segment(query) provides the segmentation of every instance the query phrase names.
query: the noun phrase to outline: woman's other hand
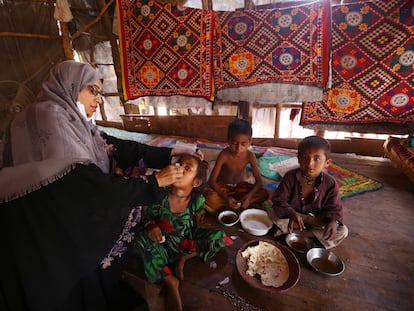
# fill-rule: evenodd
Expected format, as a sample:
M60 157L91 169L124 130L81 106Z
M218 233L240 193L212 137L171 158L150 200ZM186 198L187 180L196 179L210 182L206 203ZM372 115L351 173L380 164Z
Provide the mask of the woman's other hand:
M183 177L183 168L180 166L170 165L166 167L155 173L155 177L156 177L159 187L164 187L170 185L174 183L178 180Z

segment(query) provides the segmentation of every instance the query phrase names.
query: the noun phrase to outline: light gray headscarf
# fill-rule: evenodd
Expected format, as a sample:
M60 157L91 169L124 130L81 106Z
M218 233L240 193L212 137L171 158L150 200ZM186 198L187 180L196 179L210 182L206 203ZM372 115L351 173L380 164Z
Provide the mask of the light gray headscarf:
M27 106L25 110L17 114L11 125L2 143L3 155L0 159L0 202L7 201L20 197L54 181L71 171L77 163L87 164L94 163L106 174L109 170L109 161L105 149L105 143L95 125L87 121L79 110L76 104L80 91L88 85L102 79L101 75L89 64L72 61L65 61L55 66L50 72L48 79L43 82L41 91L35 102Z

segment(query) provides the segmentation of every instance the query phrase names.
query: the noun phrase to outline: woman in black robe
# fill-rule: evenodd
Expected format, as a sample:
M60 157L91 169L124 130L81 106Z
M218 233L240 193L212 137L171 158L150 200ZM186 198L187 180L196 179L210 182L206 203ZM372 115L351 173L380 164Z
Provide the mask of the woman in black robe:
M121 310L118 304L117 288L122 265L140 217L140 206L156 202L160 188L172 183L183 174L177 167L169 165L173 149L153 147L130 141L125 141L102 134L90 119L101 100L102 79L98 72L89 64L67 61L54 66L36 101L16 116L0 145L0 243L2 250L0 258L0 310L8 311L33 310L37 311L56 310ZM140 158L150 167L163 169L150 176L128 179L110 174L107 146L112 144L124 165L138 163Z

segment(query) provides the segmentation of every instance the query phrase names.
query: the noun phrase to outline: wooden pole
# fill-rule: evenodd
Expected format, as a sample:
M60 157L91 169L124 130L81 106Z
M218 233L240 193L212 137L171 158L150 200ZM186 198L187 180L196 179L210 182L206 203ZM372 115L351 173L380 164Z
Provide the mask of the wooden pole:
M102 15L102 19L105 31L109 39L111 47L114 66L115 71L117 79L117 87L119 93L123 93L122 80L121 64L120 59L120 55L118 45L115 37L112 31L112 24L111 19L107 11L107 5L104 0L96 0L97 3L103 13ZM119 98L122 104L124 103L123 95Z
M74 58L74 52L72 48L71 42L69 29L68 28L68 24L65 22L59 21L60 28L62 33L62 41L65 57L68 60L73 60Z
M212 10L213 8L212 0L202 0L202 7L203 9Z
M281 117L282 105L283 104L279 103L277 104L276 105L276 119L275 123L274 138L278 138L280 137L280 133Z
M107 4L102 7L100 12L96 18L89 23L87 24L78 31L72 36L72 40L74 40L80 36L84 32L101 20L102 17L106 12L109 7L110 6L116 1L114 0L110 0ZM97 3L100 2L102 2L102 0L97 1Z
M255 9L255 5L253 1L251 0L245 0L244 3L244 8L247 10L253 10Z
M60 40L61 38L60 36L56 35L35 34L24 33L8 32L7 32L0 32L0 37L19 37L28 38L45 39L49 39Z
M325 130L321 129L319 129L316 131L316 135L322 137L324 137L325 133Z

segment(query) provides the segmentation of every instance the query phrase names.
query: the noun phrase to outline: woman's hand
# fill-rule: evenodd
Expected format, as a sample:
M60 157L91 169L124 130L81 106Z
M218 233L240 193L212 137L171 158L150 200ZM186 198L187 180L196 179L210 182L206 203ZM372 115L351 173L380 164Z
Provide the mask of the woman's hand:
M109 145L105 143L104 147L106 152L108 155L108 156L112 157L114 154L115 150L115 146L113 144L109 144Z
M155 173L155 177L156 177L159 187L169 186L170 185L174 183L181 178L182 178L183 174L183 167L180 166L170 165L166 167Z
M288 229L289 233L292 233L294 229L298 229L301 231L305 229L306 229L302 218L300 214L297 213L293 213L289 218L290 218L288 226Z
M331 220L326 226L325 224L324 235L324 239L328 240L332 240L336 238L337 232L337 225L336 220Z
M165 238L162 233L162 232L160 228L157 224L153 223L151 223L146 226L146 228L148 236L152 241L161 243Z

